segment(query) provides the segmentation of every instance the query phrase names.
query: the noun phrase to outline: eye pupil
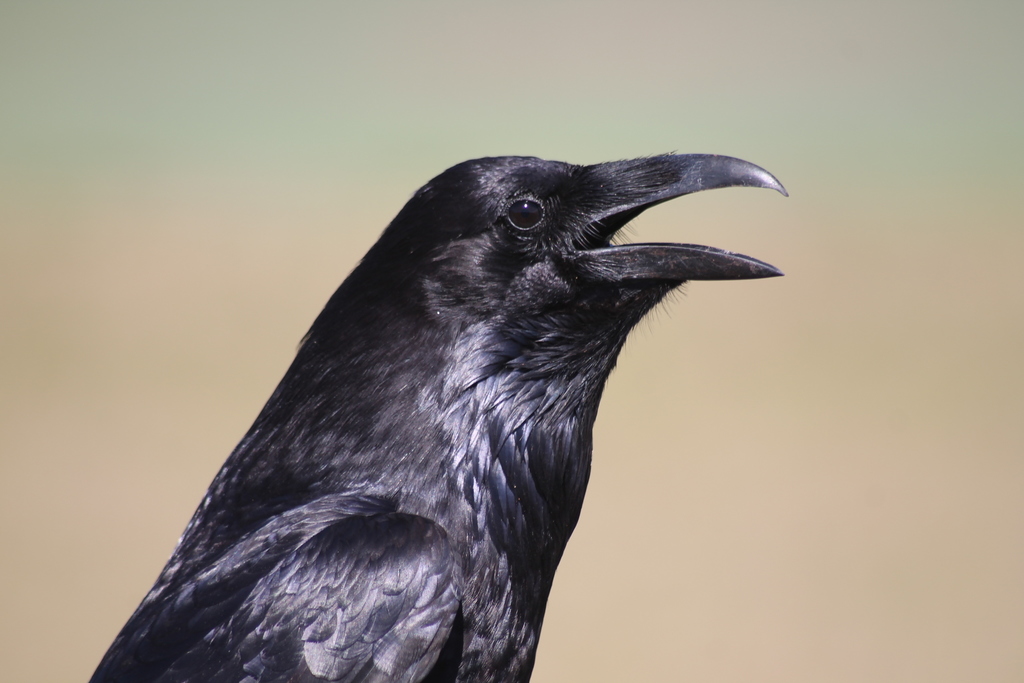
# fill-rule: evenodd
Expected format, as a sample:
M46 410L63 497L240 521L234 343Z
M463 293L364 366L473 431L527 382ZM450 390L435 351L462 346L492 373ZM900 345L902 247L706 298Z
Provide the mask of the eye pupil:
M531 228L537 225L541 220L543 213L542 207L538 202L531 200L518 200L509 207L507 214L509 219L513 226L523 229Z

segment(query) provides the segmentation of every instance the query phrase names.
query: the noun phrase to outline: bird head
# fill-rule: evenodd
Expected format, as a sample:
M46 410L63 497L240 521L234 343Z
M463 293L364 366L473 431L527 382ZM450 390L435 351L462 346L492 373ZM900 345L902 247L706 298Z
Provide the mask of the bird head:
M362 292L383 291L392 296L400 292L436 320L466 323L489 320L528 321L536 327L545 317L571 315L578 320L583 310L592 312L608 324L623 316L633 324L668 291L686 281L763 278L781 275L781 271L757 259L711 247L681 244L612 244L612 239L624 225L647 209L670 199L704 190L736 186L771 188L786 194L782 185L768 172L748 162L726 156L693 154L660 156L582 166L527 157L502 157L471 160L450 168L416 192L353 274Z

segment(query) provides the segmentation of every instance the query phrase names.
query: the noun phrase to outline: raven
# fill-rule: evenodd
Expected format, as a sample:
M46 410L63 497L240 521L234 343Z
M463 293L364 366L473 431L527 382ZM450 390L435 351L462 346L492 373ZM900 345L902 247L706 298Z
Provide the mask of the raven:
M530 677L548 595L558 563L580 513L591 465L592 431L602 391L628 333L668 292L688 280L747 279L782 275L774 266L738 254L694 244L611 244L619 229L649 207L681 195L727 186L755 186L787 192L771 174L748 162L717 155L667 155L583 166L525 157L484 158L455 165L418 190L328 302L305 336L289 369L252 426L215 478L152 589L120 632L91 679L93 683L194 682L526 682Z

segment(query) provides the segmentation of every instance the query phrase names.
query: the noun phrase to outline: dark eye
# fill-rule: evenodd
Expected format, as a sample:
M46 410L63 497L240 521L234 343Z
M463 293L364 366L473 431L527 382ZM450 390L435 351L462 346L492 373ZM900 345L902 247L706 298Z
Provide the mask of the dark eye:
M531 200L517 200L511 204L507 212L508 217L513 226L522 229L528 229L534 227L540 222L543 216L543 210L541 206L538 202Z

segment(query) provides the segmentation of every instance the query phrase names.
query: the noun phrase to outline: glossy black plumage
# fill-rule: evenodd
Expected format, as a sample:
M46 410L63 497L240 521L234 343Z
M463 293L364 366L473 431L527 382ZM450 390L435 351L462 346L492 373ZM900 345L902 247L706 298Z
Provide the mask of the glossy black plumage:
M686 280L770 277L781 273L756 259L696 245L609 245L609 240L622 225L650 206L689 192L741 184L785 190L763 169L735 159L705 155L674 155L586 166L515 157L481 159L454 166L418 191L325 306L274 394L215 479L159 580L114 642L92 679L94 683L213 681L527 681L555 568L578 518L589 473L593 423L605 381L630 330L666 293Z

